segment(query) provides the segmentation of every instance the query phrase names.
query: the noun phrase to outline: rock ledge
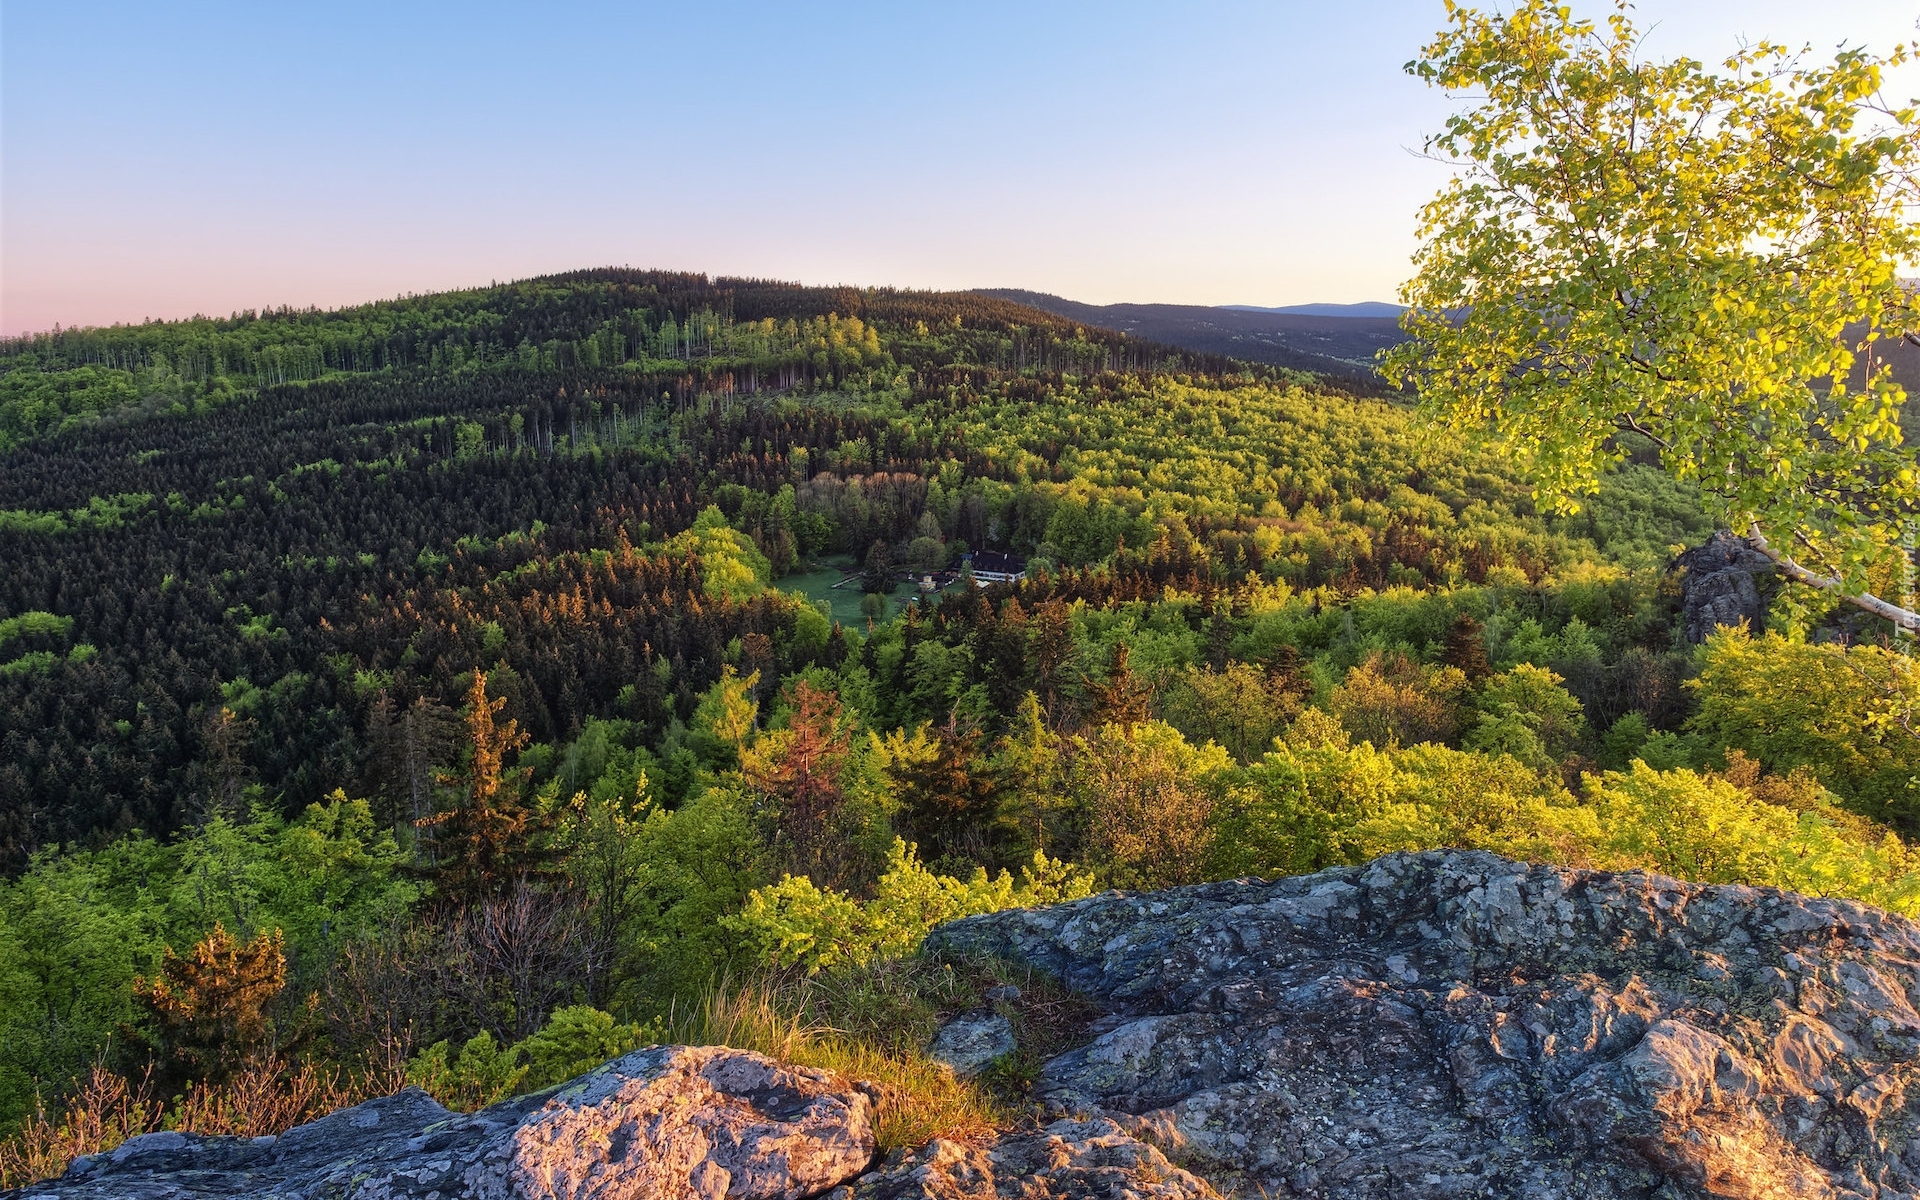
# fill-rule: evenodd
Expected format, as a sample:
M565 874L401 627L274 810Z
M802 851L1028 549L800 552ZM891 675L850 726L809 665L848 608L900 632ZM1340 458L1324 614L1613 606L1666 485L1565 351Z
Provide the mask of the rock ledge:
M727 1048L656 1047L624 1056L564 1086L461 1117L411 1089L264 1140L149 1134L18 1196L130 1200L249 1196L280 1200L431 1200L565 1197L569 1200L805 1200L1218 1200L1209 1182L1238 1194L1354 1200L1787 1198L1894 1200L1920 1194L1920 925L1861 905L1771 891L1519 864L1485 853L1434 851L1273 882L1238 881L966 918L937 930L931 947L944 953L997 956L1045 970L1098 1003L1091 1041L1044 1064L1036 1088L1057 1119L973 1145L941 1140L875 1164L871 1101L859 1084ZM950 1039L983 1055L1003 1040L983 1027Z
M937 930L934 945L947 953L992 954L1045 969L1105 1005L1093 1042L1045 1064L1038 1088L1059 1112L1104 1116L1247 1195L1408 1200L1429 1197L1910 1197L1920 1188L1920 1104L1913 1098L1920 1044L1920 925L1858 904L1755 889L1520 864L1482 852L1391 854L1366 865L1271 882L1237 881L1136 896L1109 894L1055 907L968 918Z

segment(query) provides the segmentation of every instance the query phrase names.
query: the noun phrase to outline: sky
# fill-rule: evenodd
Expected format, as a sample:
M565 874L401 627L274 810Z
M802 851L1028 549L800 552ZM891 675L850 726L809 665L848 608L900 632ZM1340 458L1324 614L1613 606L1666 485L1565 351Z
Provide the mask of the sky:
M1414 153L1453 108L1401 70L1442 21L1442 0L1095 3L570 3L92 3L87 0L0 0L0 333L286 305L327 307L592 266L625 265L806 281L929 288L1024 287L1094 303L1282 304L1393 299L1413 251L1416 208L1446 180L1446 169ZM1742 38L1886 48L1919 36L1920 0L1641 0L1649 55L1722 59Z

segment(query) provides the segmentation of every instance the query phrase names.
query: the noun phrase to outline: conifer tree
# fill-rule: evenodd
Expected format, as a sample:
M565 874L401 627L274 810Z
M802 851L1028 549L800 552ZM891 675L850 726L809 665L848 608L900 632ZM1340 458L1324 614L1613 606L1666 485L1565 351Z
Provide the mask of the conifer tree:
M528 808L518 793L529 772L509 770L505 766L506 756L524 746L529 739L516 720L496 721L506 702L504 697L488 697L486 675L475 668L468 691L465 718L471 755L466 773L447 781L465 784L465 802L418 823L428 835L433 860L429 872L443 902L454 903L496 893L515 880L543 873L552 854L542 843L555 818Z
M265 931L243 944L219 924L183 958L167 947L156 977L135 979L134 996L151 1018L154 1032L151 1038L164 1081L175 1084L222 1079L260 1052L269 1048L274 1033L269 1007L286 985L284 937L279 929Z

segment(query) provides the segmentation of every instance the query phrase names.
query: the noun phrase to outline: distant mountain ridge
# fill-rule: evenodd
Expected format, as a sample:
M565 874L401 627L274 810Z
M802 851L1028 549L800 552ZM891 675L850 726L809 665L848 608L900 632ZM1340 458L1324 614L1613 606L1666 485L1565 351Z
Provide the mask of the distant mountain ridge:
M1315 303L1286 306L1222 305L1217 307L1235 311L1332 317L1396 319L1405 310L1405 306L1384 302L1360 302L1356 303Z
M1322 374L1360 392L1382 393L1388 390L1372 366L1377 352L1405 340L1396 320L1388 316L1357 316L1252 310L1243 308L1161 304L1090 305L1024 289L980 289L977 294L1013 301L1075 321L1194 351Z

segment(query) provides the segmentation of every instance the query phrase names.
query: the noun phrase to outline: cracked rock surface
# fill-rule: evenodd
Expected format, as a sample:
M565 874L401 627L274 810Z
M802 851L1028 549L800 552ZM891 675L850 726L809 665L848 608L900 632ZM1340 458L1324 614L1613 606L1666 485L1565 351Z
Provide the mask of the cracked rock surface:
M1109 1119L1067 1120L1054 1122L1042 1130L1004 1133L984 1147L938 1139L913 1152L891 1156L881 1168L832 1193L827 1200L1218 1200L1218 1195L1207 1183L1170 1163L1156 1148L1126 1135L1119 1125Z
M149 1134L15 1195L140 1200L257 1196L270 1200L651 1199L1015 1200L1216 1200L1214 1186L1238 1196L1419 1200L1462 1197L1671 1200L1697 1196L1882 1200L1919 1195L1920 925L1863 906L1772 891L1519 864L1485 853L1432 851L1275 882L1239 881L966 918L935 931L934 950L998 956L1050 972L1101 1006L1089 1042L1043 1064L1036 1089L1060 1119L969 1144L940 1140L877 1164L869 1093L835 1076L724 1048L657 1047L624 1056L561 1087L459 1116L414 1089L339 1112L270 1140Z
M783 1065L758 1054L715 1047L657 1047L631 1053L557 1088L463 1115L453 1114L416 1089L346 1109L273 1138L250 1140L161 1133L133 1139L110 1154L79 1161L59 1180L21 1190L19 1196L148 1200L243 1196L275 1200L434 1200L557 1197L573 1200L794 1200L819 1194L865 1170L876 1152L869 1097L826 1072Z
M1092 1042L1046 1063L1037 1088L1057 1111L1107 1118L1239 1194L1325 1198L1554 1197L1906 1197L1920 1192L1920 1110L1913 1093L1920 1038L1920 925L1858 904L1741 887L1697 885L1641 873L1610 874L1521 864L1480 852L1428 852L1283 880L1218 883L1143 895L1109 894L1054 907L967 918L936 930L933 946L948 953L992 954L1045 969L1105 1006ZM874 1196L1003 1194L904 1190Z

